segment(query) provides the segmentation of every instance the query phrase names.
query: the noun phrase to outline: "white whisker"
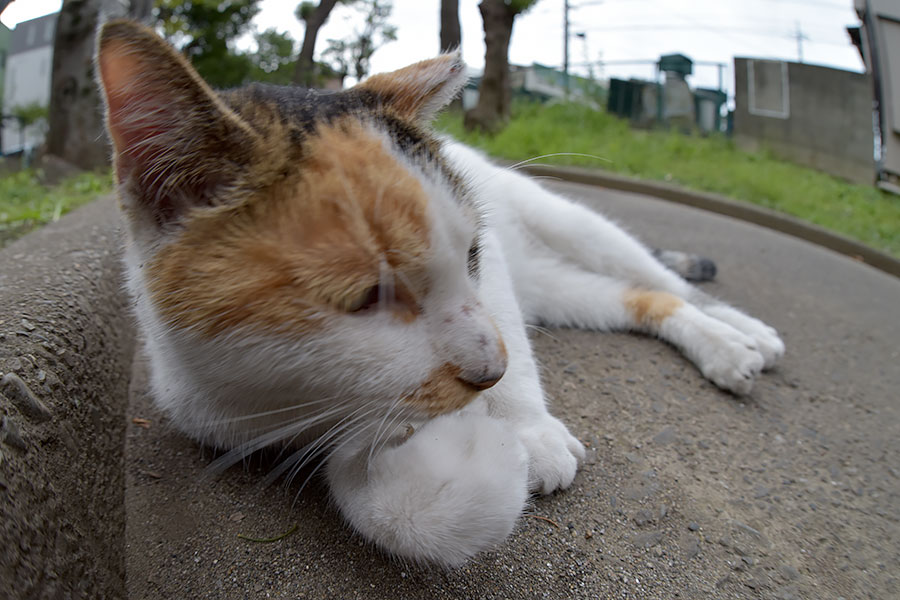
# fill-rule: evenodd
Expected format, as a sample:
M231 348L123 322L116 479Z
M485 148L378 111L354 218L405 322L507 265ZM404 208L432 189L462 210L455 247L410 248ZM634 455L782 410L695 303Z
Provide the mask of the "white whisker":
M557 153L552 153L538 156L518 162L508 168L511 170L515 170L529 163L546 158L560 156L566 156L590 158L610 163L614 162L610 159L590 154L567 152L559 152Z
M524 326L528 329L533 330L546 336L553 340L558 342L559 339L553 335L549 329L537 325L531 324L527 324Z

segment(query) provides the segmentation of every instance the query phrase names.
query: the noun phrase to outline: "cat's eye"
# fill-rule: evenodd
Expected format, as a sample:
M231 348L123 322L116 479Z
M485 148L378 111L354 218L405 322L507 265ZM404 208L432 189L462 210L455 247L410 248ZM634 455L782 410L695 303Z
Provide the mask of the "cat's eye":
M346 312L360 312L377 306L381 298L381 287L375 284L360 294L355 298L351 299L345 306Z

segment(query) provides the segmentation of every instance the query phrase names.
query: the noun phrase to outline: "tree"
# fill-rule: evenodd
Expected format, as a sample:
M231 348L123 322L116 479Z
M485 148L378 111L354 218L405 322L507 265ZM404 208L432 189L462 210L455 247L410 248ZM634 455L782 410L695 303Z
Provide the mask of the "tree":
M214 87L233 87L245 82L253 65L248 55L236 52L232 46L232 41L250 30L253 17L259 12L258 0L194 0L187 2L180 0L158 0L156 9L159 22L167 39L184 53L204 79Z
M256 34L257 51L249 57L253 65L249 78L254 81L261 81L274 84L286 85L291 83L294 71L294 40L286 33L280 33L274 29L270 29Z
M370 60L375 51L382 45L390 41L396 40L396 28L387 22L393 7L390 0L358 0L356 4L365 12L362 29L355 31L352 38L340 40L328 39L328 47L322 56L323 60L330 63L336 71L344 75L351 75L359 81L368 75L370 68Z
M108 164L109 154L100 100L95 84L93 64L95 32L100 15L121 16L125 11L120 3L113 0L64 0L57 22L54 45L49 114L49 127L46 143L47 152L58 156L70 163L85 169L91 169Z
M537 0L482 0L478 6L482 16L486 50L484 71L479 90L479 97L477 105L466 113L464 121L467 130L480 129L487 132L494 132L501 128L509 116L510 96L508 51L515 17L533 6Z
M461 29L459 17L459 4L458 0L441 0L440 23L440 52L446 52L452 50L461 46Z
M319 29L323 26L332 10L340 0L321 0L318 5L314 5L310 2L302 2L297 8L296 17L305 23L305 31L300 53L296 62L293 78L294 83L308 87L314 86L316 79L316 72L314 60L314 50Z

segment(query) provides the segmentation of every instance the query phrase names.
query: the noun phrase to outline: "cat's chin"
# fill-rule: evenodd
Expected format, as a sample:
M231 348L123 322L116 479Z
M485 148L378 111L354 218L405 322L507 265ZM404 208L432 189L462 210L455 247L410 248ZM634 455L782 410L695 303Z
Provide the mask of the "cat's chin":
M429 418L458 411L471 403L477 396L480 390L460 380L458 376L458 369L449 368L445 366L434 370L429 376L418 388L403 399L404 403Z
M403 443L382 449L367 462L368 452L337 452L329 459L327 474L333 497L351 526L364 537L394 556L419 563L437 564L448 568L457 567L478 553L503 541L512 531L524 508L528 495L528 454L512 428L505 422L479 414L455 413L438 417L427 422Z

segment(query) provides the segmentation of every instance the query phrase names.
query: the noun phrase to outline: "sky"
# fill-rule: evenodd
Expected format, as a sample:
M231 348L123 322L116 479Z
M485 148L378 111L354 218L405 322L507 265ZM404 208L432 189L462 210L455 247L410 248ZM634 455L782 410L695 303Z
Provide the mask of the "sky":
M865 70L858 53L849 41L844 27L859 24L850 0L570 0L570 62L573 72L587 74L587 63L593 63L594 76L653 79L656 71L651 63L663 54L682 53L697 62L724 63L723 84L727 92L733 92L733 56L796 60L801 50L805 62L855 71ZM372 56L372 72L392 70L438 53L440 0L395 0L391 23L397 26L398 40L385 45ZM560 68L563 62L564 0L539 0L531 10L516 19L510 50L510 62L517 64L539 63ZM477 0L460 0L463 57L473 71L481 71L484 61L483 33ZM292 15L299 0L262 0L255 24L261 30L271 28L289 32L300 42L304 26ZM0 15L0 21L12 28L17 22L58 11L62 0L16 0ZM316 52L323 51L329 38L344 38L354 30L354 10L339 6L319 32ZM696 64L689 82L695 87L718 87L719 70L715 65ZM796 37L798 30L804 39L799 49Z

